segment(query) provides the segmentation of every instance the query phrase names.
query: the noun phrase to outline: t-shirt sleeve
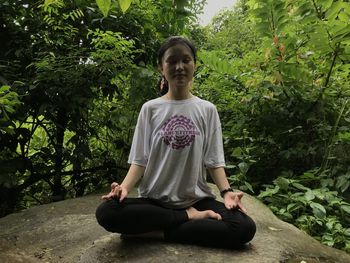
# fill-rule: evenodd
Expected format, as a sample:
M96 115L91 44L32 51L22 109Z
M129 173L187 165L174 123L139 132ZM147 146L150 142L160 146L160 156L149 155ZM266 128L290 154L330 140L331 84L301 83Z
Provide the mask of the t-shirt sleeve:
M135 128L134 134L130 151L128 161L129 164L134 164L146 167L148 161L149 151L149 140L146 138L150 137L146 134L147 129L146 124L147 126L147 116L145 107L143 106L139 114L136 127Z
M210 110L207 127L208 134L207 135L204 150L204 163L206 167L214 168L223 167L225 166L225 160L224 156L223 143L221 125L219 116L215 106L213 106Z

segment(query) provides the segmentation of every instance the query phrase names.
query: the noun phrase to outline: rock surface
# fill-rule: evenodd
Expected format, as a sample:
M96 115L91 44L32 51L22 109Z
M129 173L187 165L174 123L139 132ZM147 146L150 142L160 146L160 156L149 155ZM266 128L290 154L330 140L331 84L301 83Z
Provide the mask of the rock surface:
M188 263L201 262L231 262L254 263L272 263L276 262L291 263L313 263L317 262L336 263L350 263L350 255L344 252L324 246L295 227L276 218L268 208L256 199L248 195L243 198L243 202L251 216L257 224L257 233L251 244L241 250L231 250L208 248L186 245L164 243L159 240L121 240L118 234L109 233L100 227L95 220L94 211L100 201L100 195L91 195L82 198L72 199L31 208L18 213L12 214L0 219L0 263L11 263L24 262L28 263L47 262L80 263L143 262L184 262Z

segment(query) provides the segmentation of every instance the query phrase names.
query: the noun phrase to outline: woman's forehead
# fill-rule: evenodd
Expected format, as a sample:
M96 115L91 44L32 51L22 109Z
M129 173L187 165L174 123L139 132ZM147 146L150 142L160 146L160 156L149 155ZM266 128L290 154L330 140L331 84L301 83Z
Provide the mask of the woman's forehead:
M177 44L173 46L169 48L168 48L164 54L164 57L177 56L188 56L193 57L192 51L191 50L187 45L181 44Z

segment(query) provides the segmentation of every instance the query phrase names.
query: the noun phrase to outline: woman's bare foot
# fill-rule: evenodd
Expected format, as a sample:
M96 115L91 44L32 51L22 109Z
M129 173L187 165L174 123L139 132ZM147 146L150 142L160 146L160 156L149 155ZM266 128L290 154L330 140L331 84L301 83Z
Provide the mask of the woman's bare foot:
M187 209L186 210L189 220L193 220L210 218L218 220L222 220L221 215L211 210L199 211L193 207L191 207Z

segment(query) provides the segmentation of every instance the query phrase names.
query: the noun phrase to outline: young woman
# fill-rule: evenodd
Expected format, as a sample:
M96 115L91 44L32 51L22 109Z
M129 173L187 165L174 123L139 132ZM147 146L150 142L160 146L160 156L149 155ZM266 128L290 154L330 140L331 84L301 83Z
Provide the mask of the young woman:
M196 51L193 45L187 39L180 37L169 37L161 47L158 54L158 66L162 76L163 90L164 96L146 102L141 109L134 135L128 162L132 164L122 184L112 183L110 193L102 197L105 201L97 208L96 215L99 224L109 231L125 234L143 234L157 231L161 233L166 241L220 247L234 247L243 245L252 239L256 230L255 224L247 214L241 202L243 193L231 191L224 169L225 164L220 120L215 106L211 103L192 95L191 89L196 63ZM208 171L219 190L224 202L217 201L206 181L206 171ZM139 198L129 198L128 194L139 180Z

